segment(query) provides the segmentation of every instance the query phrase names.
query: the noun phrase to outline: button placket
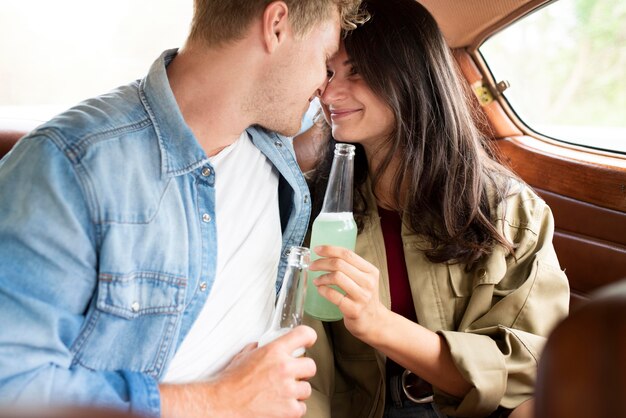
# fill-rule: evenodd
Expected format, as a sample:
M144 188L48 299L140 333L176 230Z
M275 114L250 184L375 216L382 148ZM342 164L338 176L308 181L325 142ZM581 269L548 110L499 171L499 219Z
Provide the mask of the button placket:
M194 292L198 297L193 300L203 301L206 299L211 278L215 273L215 257L212 255L215 254L216 238L215 197L215 185L216 173L214 168L207 163L197 171L197 179L196 183L197 191L197 204L196 208L200 221L200 229L202 244L202 258L201 267L199 270L200 274L195 285L196 292ZM199 309L203 303L197 304L192 302L190 306L192 310Z

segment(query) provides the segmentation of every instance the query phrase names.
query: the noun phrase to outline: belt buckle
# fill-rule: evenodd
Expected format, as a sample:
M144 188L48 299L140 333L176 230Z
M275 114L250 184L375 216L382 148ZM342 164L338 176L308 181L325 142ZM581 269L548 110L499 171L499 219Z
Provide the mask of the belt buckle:
M420 404L424 404L433 402L434 398L433 394L424 397L418 398L410 394L410 388L416 385L409 383L410 375L414 375L417 379L419 377L410 371L410 370L406 369L402 374L401 379L401 386L404 393L408 399L415 403Z

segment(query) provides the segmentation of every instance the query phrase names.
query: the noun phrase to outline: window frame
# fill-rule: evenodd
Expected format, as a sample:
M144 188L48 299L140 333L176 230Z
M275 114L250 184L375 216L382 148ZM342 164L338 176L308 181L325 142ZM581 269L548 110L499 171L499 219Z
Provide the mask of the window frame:
M471 86L480 81L483 86L489 89L493 97L493 101L481 107L493 131L494 145L501 150L506 162L527 182L532 186L605 208L626 212L626 155L594 149L559 141L535 132L524 124L510 107L507 100L497 92L495 80L478 49L482 42L478 42L472 46L455 50L454 54L461 71ZM550 167L549 177L540 168ZM533 160L533 164L526 164L522 162Z
M480 47L491 38L531 15L559 1L565 1L567 0L529 1L528 7L520 8L516 14L510 16L495 24L479 36L472 45L466 48L479 68L483 76L483 83L484 87L488 88L494 100L498 101L511 120L524 135L531 136L553 145L585 153L610 157L616 157L623 156L622 158L626 159L626 151L608 149L585 144L585 145L570 141L564 138L555 138L535 130L522 119L511 105L505 95L498 90L497 86L498 80L496 80L492 72L486 59L480 51ZM575 153L571 155L581 157Z

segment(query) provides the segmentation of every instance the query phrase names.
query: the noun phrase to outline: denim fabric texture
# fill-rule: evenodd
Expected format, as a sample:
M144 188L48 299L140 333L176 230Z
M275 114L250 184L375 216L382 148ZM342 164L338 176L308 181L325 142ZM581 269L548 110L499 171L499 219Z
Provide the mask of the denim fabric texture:
M80 104L32 131L0 163L0 404L37 403L106 405L154 416L160 416L158 380L204 304L214 282L217 257L215 219L215 174L207 157L181 115L167 80L166 67L177 52L169 49L153 64L147 77ZM253 142L280 171L279 192L283 238L282 250L302 243L309 220L310 204L307 186L294 157L291 139L252 126L247 131ZM284 276L286 257L282 257L277 278Z

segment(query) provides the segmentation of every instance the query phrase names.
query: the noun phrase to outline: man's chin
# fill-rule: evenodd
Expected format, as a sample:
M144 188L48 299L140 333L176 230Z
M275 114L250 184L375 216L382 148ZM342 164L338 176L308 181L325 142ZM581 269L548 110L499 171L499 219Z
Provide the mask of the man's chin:
M283 136L289 137L293 137L294 136L299 132L301 125L301 124L296 125L298 126L292 126L288 127L282 126L258 125L267 130L275 132Z

